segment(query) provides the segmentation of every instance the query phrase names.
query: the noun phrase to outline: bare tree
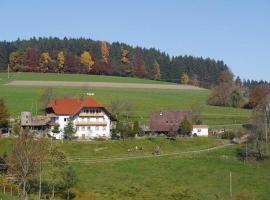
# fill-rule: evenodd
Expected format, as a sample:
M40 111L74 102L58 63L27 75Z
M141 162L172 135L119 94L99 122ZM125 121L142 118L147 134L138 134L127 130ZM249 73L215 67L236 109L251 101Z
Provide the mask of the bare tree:
M17 184L23 188L23 196L26 200L27 198L27 184L29 184L29 180L37 175L39 171L39 167L42 159L40 145L39 142L34 141L33 137L29 131L28 130L24 130L20 135L15 142L13 146L12 153L8 158L8 174L16 180Z
M117 99L114 100L113 99L110 103L110 106L109 107L111 112L115 117L117 119L119 118L121 113L122 113L123 106L123 102Z
M122 107L124 112L124 114L127 120L128 120L130 116L132 113L133 108L133 104L131 102L127 101L126 101L122 103Z

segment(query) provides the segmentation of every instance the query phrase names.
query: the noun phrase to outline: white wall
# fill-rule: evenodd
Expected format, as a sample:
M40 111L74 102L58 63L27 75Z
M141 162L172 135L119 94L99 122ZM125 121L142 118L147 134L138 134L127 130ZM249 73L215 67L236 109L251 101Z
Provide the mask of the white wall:
M50 135L56 138L57 139L63 139L64 135L64 128L66 125L68 121L69 117L70 116L64 115L61 115L57 116L53 122L57 124L59 124L59 129L60 133L59 134L55 134L51 132L50 131ZM51 129L52 131L54 127L51 127Z
M208 136L208 128L193 128L192 135L196 134L198 136Z
M76 126L77 130L76 134L74 135L78 137L78 138L82 138L84 134L85 139L91 139L99 137L105 137L110 138L110 119L104 112L104 117L81 117L78 115L74 117L74 124L76 124L76 122L88 122L86 121L93 122L105 122L107 123L106 126L94 126L88 125L80 126Z

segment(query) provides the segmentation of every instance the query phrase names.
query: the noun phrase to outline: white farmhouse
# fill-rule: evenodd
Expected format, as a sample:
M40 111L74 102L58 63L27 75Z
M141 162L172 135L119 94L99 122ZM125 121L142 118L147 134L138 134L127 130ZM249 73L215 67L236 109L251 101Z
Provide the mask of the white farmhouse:
M208 126L206 125L193 125L192 135L203 136L208 136Z
M64 129L70 119L72 121L76 130L75 136L79 139L109 138L110 138L110 132L113 126L115 120L105 107L101 106L99 102L92 98L81 99L69 98L65 98L61 99L56 99L51 101L46 109L46 116L50 118L50 135L57 139L61 139L65 136ZM52 132L55 126L59 126L60 133L56 134Z

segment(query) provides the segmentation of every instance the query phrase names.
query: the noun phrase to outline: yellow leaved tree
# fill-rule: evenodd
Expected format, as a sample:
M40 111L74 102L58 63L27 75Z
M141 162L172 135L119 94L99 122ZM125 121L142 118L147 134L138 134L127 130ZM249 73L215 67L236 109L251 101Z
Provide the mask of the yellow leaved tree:
M80 61L89 73L91 71L93 66L95 63L92 59L92 57L90 53L85 51L81 54L80 59Z

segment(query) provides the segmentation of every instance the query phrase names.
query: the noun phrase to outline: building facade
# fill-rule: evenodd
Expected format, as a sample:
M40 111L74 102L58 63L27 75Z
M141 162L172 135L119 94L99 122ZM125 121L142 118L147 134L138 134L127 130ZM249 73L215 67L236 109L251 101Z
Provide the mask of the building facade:
M201 136L206 136L207 138L208 134L208 126L206 125L193 125L192 135Z
M56 99L50 102L46 110L46 116L50 118L50 135L58 139L64 138L65 134L64 129L67 124L71 120L74 126L75 132L75 137L79 139L109 138L111 134L110 134L116 120L113 117L105 107L101 106L99 102L92 98L82 99L64 98L66 99ZM58 126L60 133L53 133L54 126Z

